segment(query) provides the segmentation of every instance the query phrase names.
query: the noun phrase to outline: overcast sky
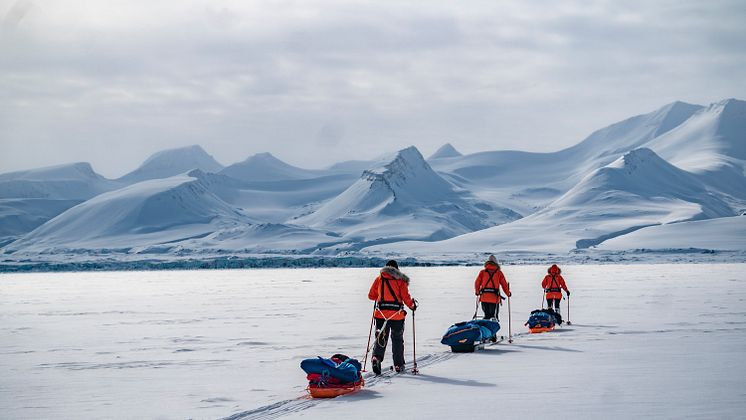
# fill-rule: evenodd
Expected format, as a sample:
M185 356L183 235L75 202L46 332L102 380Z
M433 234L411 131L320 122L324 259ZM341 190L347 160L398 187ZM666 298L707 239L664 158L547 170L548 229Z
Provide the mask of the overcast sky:
M505 149L553 151L575 144L596 129L637 114L648 112L675 100L705 104L732 97L746 99L746 1L457 1L234 1L0 0L0 172L85 160L106 177L118 177L138 166L147 156L162 149L199 144L225 166L266 151L294 165L316 169L346 159L367 159L414 144L427 156L447 141L464 153Z

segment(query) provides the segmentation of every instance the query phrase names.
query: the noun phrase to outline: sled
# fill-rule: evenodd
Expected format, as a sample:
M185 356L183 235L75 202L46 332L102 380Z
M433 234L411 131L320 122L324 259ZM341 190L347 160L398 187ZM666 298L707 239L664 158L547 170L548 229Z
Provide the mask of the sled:
M361 366L359 361L340 354L336 354L330 358L317 357L303 360L300 365L303 370L307 373L307 377L309 384L306 389L313 398L332 398L357 391L363 387L364 383L361 373Z
M537 326L538 327L530 328L529 327L529 332L533 334L536 333L541 333L546 332L553 331L555 327L553 326L549 327L545 327Z
M556 325L560 325L562 321L561 315L551 309L542 309L533 310L528 320L524 325L528 326L530 333L539 333L548 332L554 330Z
M453 353L464 353L473 352L484 348L485 343L490 341L495 342L497 332L500 328L499 322L490 320L477 319L469 321L460 322L451 326L442 337L441 343L450 346Z
M351 384L335 385L327 384L329 385L314 384L312 383L306 388L312 398L334 398L338 396L355 392L363 388L364 384L362 377L359 381Z

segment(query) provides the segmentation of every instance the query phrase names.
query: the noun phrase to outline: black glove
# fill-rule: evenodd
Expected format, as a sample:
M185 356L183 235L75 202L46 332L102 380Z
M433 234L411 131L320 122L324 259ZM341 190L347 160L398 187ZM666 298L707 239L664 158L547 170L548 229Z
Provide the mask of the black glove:
M569 298L570 294L570 291L566 291L566 294Z
M412 311L416 311L419 305L417 300L415 299L413 299L413 304Z

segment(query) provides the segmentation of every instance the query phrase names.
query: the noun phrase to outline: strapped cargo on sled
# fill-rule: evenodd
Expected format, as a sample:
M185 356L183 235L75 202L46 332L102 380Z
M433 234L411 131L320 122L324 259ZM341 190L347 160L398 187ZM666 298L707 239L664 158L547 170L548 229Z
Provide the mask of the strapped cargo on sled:
M524 325L528 326L530 333L538 333L552 331L556 325L561 325L563 321L561 315L557 312L551 309L539 309L532 311L528 320Z
M497 341L496 335L500 328L499 322L491 320L479 319L456 323L450 327L442 337L441 343L450 346L453 352L472 352L481 345L489 341Z
M307 389L313 398L332 398L359 390L363 387L364 383L361 372L361 365L359 361L342 354L336 354L328 359L320 357L302 360L300 366L307 374L307 378L309 382Z

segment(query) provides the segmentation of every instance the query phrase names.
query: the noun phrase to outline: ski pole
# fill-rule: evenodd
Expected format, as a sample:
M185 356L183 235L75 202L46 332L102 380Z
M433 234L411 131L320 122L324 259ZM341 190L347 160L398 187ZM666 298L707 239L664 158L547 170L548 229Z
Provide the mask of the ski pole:
M567 295L567 325L572 325L571 321L570 320L570 297L571 296Z
M375 315L376 302L374 302L373 306L373 310L369 332L368 344L367 345L362 372L366 372L366 369L367 359L370 349L370 343L372 335L373 325L375 323L375 319L374 315Z
M479 296L476 296L475 309L475 311L472 319L476 319L477 317L479 302Z
M510 295L508 295L507 299L508 303L509 319L509 338L508 342L511 343L513 342L512 335L512 325L511 310L510 299Z
M419 372L417 365L416 356L416 327L415 318L416 310L412 310L412 321L413 327L412 325L413 335L413 365L412 374L417 375Z

